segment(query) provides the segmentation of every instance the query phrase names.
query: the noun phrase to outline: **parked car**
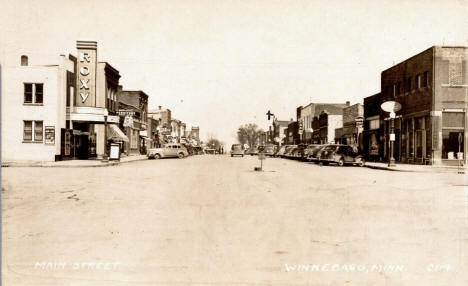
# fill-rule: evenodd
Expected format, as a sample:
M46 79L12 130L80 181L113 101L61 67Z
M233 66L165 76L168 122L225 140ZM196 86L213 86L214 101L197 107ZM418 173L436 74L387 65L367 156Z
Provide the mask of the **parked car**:
M202 147L198 146L197 146L195 147L194 148L194 154L196 155L200 155L205 154L205 153Z
M324 145L322 145L316 144L318 145L313 145L313 147L309 148L307 154L307 158L306 160L310 162L318 162L318 155L321 149L324 148Z
M254 155L258 155L259 151L257 147L254 147L249 149L249 153L252 157Z
M193 147L189 144L181 143L181 145L182 145L187 149L188 153L190 156L195 154L195 152L194 147Z
M275 151L274 157L282 157L284 154L286 147L286 145L281 146L276 152Z
M299 160L303 160L304 158L305 149L307 148L307 145L303 144L299 144L296 149L293 150L292 154L292 158L295 159Z
M303 155L302 160L306 160L309 154L312 150L314 146L317 146L317 144L310 144L306 146L303 152Z
M353 150L351 146L336 144L328 144L323 147L320 151L318 157L319 162L326 164L331 163L335 163L339 166L344 166L345 164L349 164L361 166L365 166L365 161L363 157Z
M292 155L293 150L298 147L296 146L298 145L288 145L286 148L284 153L282 157L285 158L290 158Z
M182 144L176 143L169 143L164 145L164 147L160 148L154 148L148 149L147 157L150 159L156 159L174 157L183 158L188 156L189 154L187 150Z
M269 145L265 146L264 150L264 154L267 156L269 156L273 157L275 155L276 149L276 145Z
M233 144L231 147L231 157L235 156L239 156L243 157L244 155L244 149L242 144Z

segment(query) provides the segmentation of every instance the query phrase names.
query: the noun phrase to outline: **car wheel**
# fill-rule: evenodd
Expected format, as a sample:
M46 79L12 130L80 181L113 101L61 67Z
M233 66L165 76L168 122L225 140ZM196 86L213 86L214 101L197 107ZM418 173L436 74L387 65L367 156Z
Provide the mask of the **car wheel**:
M358 164L359 167L364 167L365 165L365 160L363 159L362 158Z
M160 159L161 157L161 155L159 154L155 154L153 158L156 159Z
M344 167L344 159L342 158L340 158L338 162L338 166L342 167L343 165Z
M179 160L180 159L184 158L184 154L183 153L179 153L178 156Z

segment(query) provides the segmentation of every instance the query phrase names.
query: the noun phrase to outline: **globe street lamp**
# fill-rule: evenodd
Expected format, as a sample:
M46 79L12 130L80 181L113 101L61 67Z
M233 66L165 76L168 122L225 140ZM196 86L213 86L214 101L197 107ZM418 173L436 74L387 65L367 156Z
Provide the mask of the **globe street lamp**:
M402 109L400 108L402 107L400 103L393 101L387 101L383 103L382 102L381 109L385 111L390 113L390 144L390 152L389 156L390 156L388 164L389 167L393 167L397 165L395 163L394 152L394 143L395 139L394 128L394 119L396 116L396 112L397 112Z

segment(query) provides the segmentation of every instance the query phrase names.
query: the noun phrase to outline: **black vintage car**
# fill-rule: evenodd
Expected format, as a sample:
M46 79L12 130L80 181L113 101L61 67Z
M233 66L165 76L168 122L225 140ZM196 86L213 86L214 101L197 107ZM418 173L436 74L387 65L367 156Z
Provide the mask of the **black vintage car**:
M318 161L322 164L335 163L339 166L344 166L345 164L349 164L361 166L365 166L365 161L363 156L354 151L352 147L347 145L333 144L327 144L319 151L318 156Z

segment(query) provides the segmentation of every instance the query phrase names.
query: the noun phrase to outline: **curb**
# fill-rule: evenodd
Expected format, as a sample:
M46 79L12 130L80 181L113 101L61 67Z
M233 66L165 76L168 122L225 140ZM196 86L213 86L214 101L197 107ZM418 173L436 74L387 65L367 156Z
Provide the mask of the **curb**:
M133 162L146 160L148 158L140 158L142 159L138 159L127 161L119 161L109 162L93 165L51 165L39 163L31 163L27 164L15 163L2 163L1 166L2 168L11 167L32 167L53 168L92 168L103 167L116 166L120 164Z
M423 172L425 171L409 170L393 169L388 167L374 166L369 165L365 165L365 167L372 169L383 170L389 171L404 172Z
M376 166L366 165L364 166L371 169L384 170L389 171L404 172L423 173L458 173L458 169L435 168L431 169L421 170L412 170L398 169L381 166ZM468 170L462 170L465 172L462 174L468 173Z

